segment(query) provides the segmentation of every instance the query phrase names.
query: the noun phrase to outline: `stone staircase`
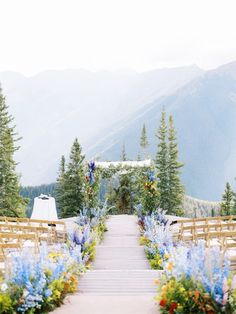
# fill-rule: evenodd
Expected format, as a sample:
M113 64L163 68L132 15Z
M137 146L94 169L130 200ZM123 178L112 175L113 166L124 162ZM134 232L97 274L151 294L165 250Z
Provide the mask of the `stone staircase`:
M105 233L104 239L100 245L96 248L96 258L92 270L86 272L81 278L79 282L79 292L71 296L67 303L53 312L56 314L78 314L155 314L159 313L159 309L155 303L154 298L157 289L154 283L160 272L151 270L145 255L143 247L139 246L139 230L135 216L119 215L117 216L111 216L107 221L107 226L108 232Z
M92 270L88 271L80 280L79 289L80 293L114 294L132 295L139 294L155 294L156 288L154 281L158 276L158 272L150 269L149 264L145 256L144 249L139 244L139 231L137 225L135 216L119 215L117 216L112 216L107 222L108 231L105 235L104 241L97 247L96 254L96 259Z

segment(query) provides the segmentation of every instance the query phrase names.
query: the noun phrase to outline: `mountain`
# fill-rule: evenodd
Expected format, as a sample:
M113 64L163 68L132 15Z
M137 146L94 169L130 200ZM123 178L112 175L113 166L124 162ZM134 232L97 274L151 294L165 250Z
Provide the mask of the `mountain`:
M143 123L145 123L148 131L150 146L149 155L154 156L156 151L157 141L154 135L157 129L161 111L164 107L168 114L173 114L178 135L180 155L181 160L185 163L182 176L188 194L197 198L213 200L219 200L224 189L226 180L233 183L236 174L236 67L236 62L228 64L214 70L208 71L179 89L171 95L158 98L133 114L121 124L116 124L108 137L106 134L88 153L91 156L95 154L99 155L103 159L115 159L119 158L121 149L123 142L125 143L128 157L132 159L136 158L138 151L138 146L141 128Z
M10 72L0 72L0 80L10 111L15 118L18 132L23 138L20 143L21 147L15 158L19 163L18 170L22 175L21 181L23 185L37 185L55 181L60 157L63 154L67 155L75 137L79 138L85 152L91 151L96 139L102 137L113 128L113 125L122 125L128 116L134 115L136 111L141 110L148 103L171 94L194 79L202 75L203 71L195 66L168 69L163 69L140 73L129 71L110 72L106 71L92 72L85 70L76 70L46 71L31 77L26 77L18 73Z

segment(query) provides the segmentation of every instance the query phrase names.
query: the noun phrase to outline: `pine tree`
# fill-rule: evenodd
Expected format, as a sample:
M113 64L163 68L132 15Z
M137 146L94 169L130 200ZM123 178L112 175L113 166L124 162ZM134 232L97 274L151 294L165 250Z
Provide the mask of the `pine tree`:
M65 205L66 198L65 200L65 181L66 165L66 161L64 155L61 158L59 169L59 172L56 185L56 194L58 209L60 213L61 211L61 209L65 207L66 203Z
M156 165L157 173L157 184L159 195L159 207L164 210L169 210L169 203L168 199L169 197L169 193L168 182L169 184L168 175L168 152L167 135L166 114L164 110L163 110L161 115L160 124L157 135L156 135L159 141L158 144L158 148L155 161Z
M8 108L5 101L5 97L3 95L0 87L0 214L3 216L22 216L24 211L24 206L26 205L26 201L20 194L20 190L19 177L16 172L16 163L13 158L14 158L14 154L20 147L15 145L19 139L15 130L15 126L11 124L13 123L13 118L8 112Z
M232 213L233 205L234 196L234 193L228 181L226 184L225 190L222 196L221 208L220 212L222 216L229 215L233 214Z
M169 117L168 134L168 207L169 213L170 213L182 216L183 212L182 208L184 192L184 188L181 182L180 177L180 169L184 165L178 161L178 147L175 128L174 129L173 117L171 116Z
M59 185L58 187L61 192L62 201L60 211L61 209L61 217L69 217L76 216L80 213L84 206L86 201L85 196L86 198L86 185L84 163L84 155L82 155L82 149L79 143L77 137L72 146L70 154L69 161L66 170L63 175L63 160L61 163L61 173L63 180L61 181L59 174L59 181L58 179ZM64 188L64 191L61 190Z
M147 149L149 144L148 142L146 128L145 124L144 123L141 131L140 144L141 149L143 153L143 157L146 158L147 156Z
M141 161L141 157L140 152L138 152L137 159L137 161Z
M121 160L123 161L127 161L127 157L126 152L125 143L123 143L121 155Z

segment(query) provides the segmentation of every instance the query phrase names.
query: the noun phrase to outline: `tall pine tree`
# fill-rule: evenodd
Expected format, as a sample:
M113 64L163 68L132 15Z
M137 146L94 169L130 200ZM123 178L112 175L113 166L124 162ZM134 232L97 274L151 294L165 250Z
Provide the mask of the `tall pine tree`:
M145 124L143 124L142 131L141 130L140 144L141 150L143 154L143 158L146 158L147 156L147 149L149 144L148 142L146 128Z
M183 213L182 206L183 203L184 189L180 179L180 170L183 164L178 161L178 147L175 128L174 127L173 117L171 116L169 117L168 132L168 208L170 213L182 216Z
M84 158L86 158L82 154L82 149L79 143L77 137L72 146L69 159L69 162L65 170L65 166L64 159L62 159L58 181L57 192L58 197L61 216L65 218L68 217L77 216L81 211L85 205L86 199L86 182L85 177Z
M159 195L159 207L165 210L169 211L169 191L168 182L169 184L168 175L168 144L167 142L168 138L167 131L166 118L166 114L164 110L163 109L161 116L160 122L160 126L157 133L158 143L158 148L155 161L157 172L157 184Z
M158 148L156 158L155 160L157 172L157 183L159 203L159 207L166 211L170 214L183 215L182 206L184 192L184 188L181 182L180 177L180 169L183 165L178 160L178 147L177 143L176 132L174 128L173 120L172 116L169 117L169 121L167 126L166 119L166 114L163 109L161 116L160 122L160 126L157 134L158 140Z
M121 155L121 160L123 161L127 161L127 156L126 152L125 143L123 143Z
M24 211L24 207L26 204L25 199L20 196L20 190L19 177L16 172L16 163L14 160L14 154L20 147L15 145L18 140L15 130L15 126L11 123L13 123L13 118L8 112L8 108L5 101L5 97L3 95L0 87L0 215L9 216L22 216Z
M66 162L64 154L61 158L59 169L59 171L56 186L56 194L58 209L61 214L62 208L64 208L66 204L65 191L65 180L66 166Z
M220 213L222 216L229 215L231 215L232 214L234 198L234 193L229 182L227 182L226 185L225 190L222 196L222 200L221 204Z

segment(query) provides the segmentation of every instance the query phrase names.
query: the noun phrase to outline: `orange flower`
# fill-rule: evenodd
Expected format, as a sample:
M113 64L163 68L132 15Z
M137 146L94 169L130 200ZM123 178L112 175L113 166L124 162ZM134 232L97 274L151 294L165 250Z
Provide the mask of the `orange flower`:
M167 264L167 270L172 271L173 267L173 264L171 262Z
M197 291L194 291L195 298L198 299L199 297L199 293L200 295L199 291L195 290Z

